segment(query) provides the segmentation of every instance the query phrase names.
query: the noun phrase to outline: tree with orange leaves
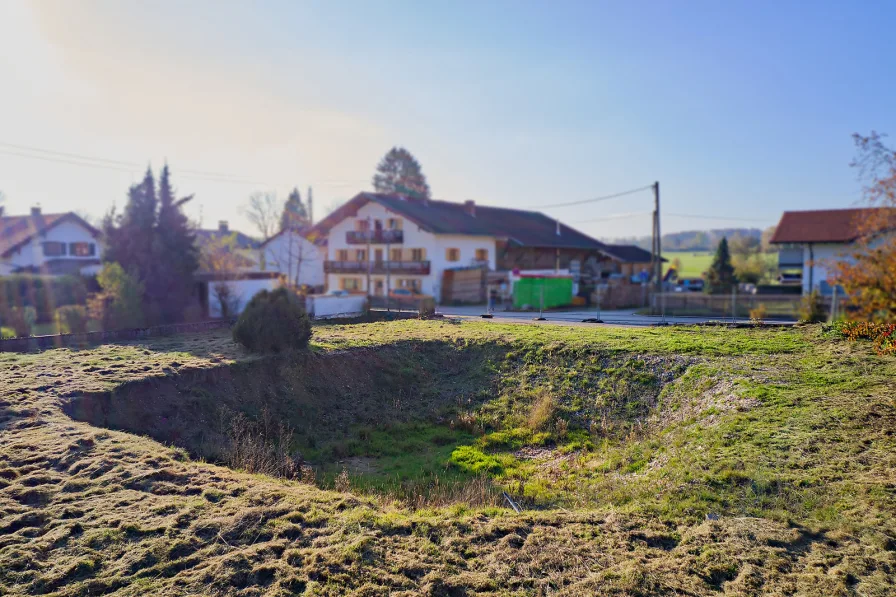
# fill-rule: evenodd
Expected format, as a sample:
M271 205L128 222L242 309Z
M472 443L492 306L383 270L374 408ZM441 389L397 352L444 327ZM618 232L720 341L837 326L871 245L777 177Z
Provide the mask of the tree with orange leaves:
M859 153L851 166L859 169L861 178L866 182L865 193L870 209L865 210L861 221L855 223L862 235L849 255L852 260L842 260L833 264L833 277L847 293L848 314L851 319L884 322L896 322L896 152L884 144L881 136L873 131L869 136L853 135Z

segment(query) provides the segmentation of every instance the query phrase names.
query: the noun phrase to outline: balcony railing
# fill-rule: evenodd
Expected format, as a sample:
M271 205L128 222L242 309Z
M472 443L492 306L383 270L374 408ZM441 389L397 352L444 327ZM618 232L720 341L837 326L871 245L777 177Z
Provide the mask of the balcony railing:
M424 261L324 261L324 273L333 274L365 274L369 271L373 274L381 274L430 275L430 261Z
M383 230L351 231L346 231L346 243L351 244L399 244L403 243L403 231L395 229L385 229Z

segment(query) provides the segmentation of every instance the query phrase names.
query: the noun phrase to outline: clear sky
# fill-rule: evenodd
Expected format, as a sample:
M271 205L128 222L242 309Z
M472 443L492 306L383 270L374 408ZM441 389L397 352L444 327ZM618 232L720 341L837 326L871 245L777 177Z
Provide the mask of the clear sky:
M522 208L580 200L661 181L663 212L732 219L698 219L669 215L663 218L663 231L730 226L765 226L775 223L783 210L849 206L860 200L860 186L850 165L853 132L896 132L896 54L892 50L893 2L667 1L509 2L347 1L74 1L0 0L0 189L7 195L7 212L22 213L38 202L46 210L79 210L99 217L115 202L122 205L128 187L149 163L158 168L167 159L180 193L196 195L188 213L209 228L221 218L249 231L240 209L252 191L314 187L317 215L368 187L376 162L393 145L404 145L420 160L435 197ZM605 202L544 211L592 235L607 238L650 233L649 215L598 220L652 208L649 192ZM61 155L36 154L22 146L112 160L97 168Z

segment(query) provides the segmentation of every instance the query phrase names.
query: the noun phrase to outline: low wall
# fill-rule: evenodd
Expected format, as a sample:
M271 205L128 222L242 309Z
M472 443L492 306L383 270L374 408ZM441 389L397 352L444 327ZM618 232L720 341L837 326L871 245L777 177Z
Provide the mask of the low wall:
M667 315L678 313L685 315L714 315L729 316L733 313L740 317L749 316L749 311L756 308L760 305L764 305L769 316L790 317L798 317L801 300L801 296L746 294L730 294L714 295L692 292L682 292L678 293L664 293L651 296L651 308L654 314L664 310ZM829 311L831 307L831 297L822 297L822 303L825 309Z
M306 308L311 317L315 319L322 319L338 317L350 317L363 315L366 311L365 303L368 297L361 295L338 296L326 295L309 295L305 297Z
M127 341L151 337L203 331L228 327L232 325L232 320L215 320L202 322L171 324L152 327L58 335L23 337L0 340L0 352L25 352L64 347L80 347L120 341Z

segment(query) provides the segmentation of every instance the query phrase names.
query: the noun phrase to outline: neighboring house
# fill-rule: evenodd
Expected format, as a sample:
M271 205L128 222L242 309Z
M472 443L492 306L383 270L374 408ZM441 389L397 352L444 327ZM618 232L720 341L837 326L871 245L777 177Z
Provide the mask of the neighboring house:
M216 229L198 229L194 231L197 245L201 251L204 247L211 246L232 238L234 247L239 255L239 271L260 271L260 263L258 253L259 243L255 240L242 232L231 230L226 220L221 220Z
M602 272L618 272L620 265L628 260L627 247L614 247L621 256L613 254L614 246L605 244L579 232L539 212L476 205L472 200L461 203L407 198L403 196L372 193L360 193L314 226L319 233L327 236L328 260L323 263L329 289L341 289L381 296L396 288L408 288L441 299L442 282L445 271L476 266L513 272L542 271L567 273L590 260L600 262ZM645 256L640 253L634 258L639 263Z
M308 227L303 229L290 229L282 230L260 244L258 248L260 269L269 272L276 272L283 276L292 286L307 286L321 290L325 285L324 262L326 258L326 236L317 233L316 228Z
M40 207L34 207L28 216L0 216L0 275L15 273L30 273L56 275L74 274L91 275L99 271L102 249L98 239L100 232L73 212L50 214L42 214Z
M779 269L784 279L796 279L798 273L804 295L816 288L823 294L830 294L833 288L828 280L831 265L836 262L850 259L849 253L855 249L855 244L866 232L865 223L869 217L878 216L883 213L875 210L886 208L853 208L845 209L798 211L785 211L770 241L779 248ZM886 230L896 229L896 212L887 212L895 216L890 220L894 226L885 226Z

